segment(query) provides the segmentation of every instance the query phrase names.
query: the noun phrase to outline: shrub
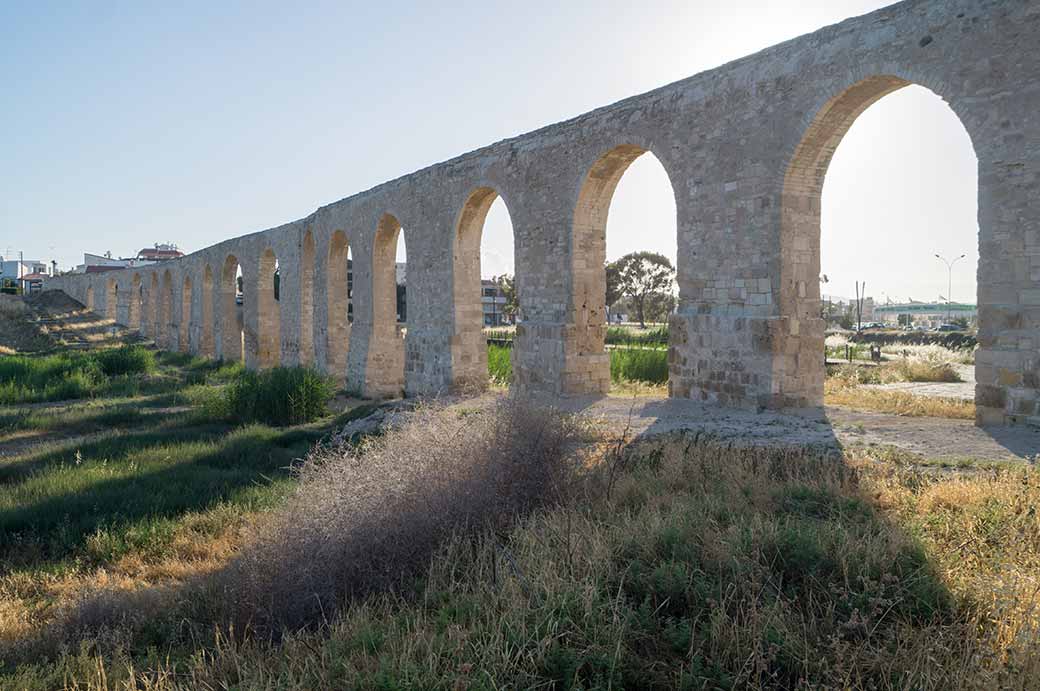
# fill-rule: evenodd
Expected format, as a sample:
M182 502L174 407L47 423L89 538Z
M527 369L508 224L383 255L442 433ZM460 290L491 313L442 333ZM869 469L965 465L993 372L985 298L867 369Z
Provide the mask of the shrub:
M153 372L156 367L155 353L139 345L125 345L121 347L100 351L95 356L103 373L108 376L114 376L138 373L145 374Z
M5 404L87 397L93 394L106 379L96 359L89 355L77 352L68 352L40 357L28 356L0 356L0 404Z
M314 370L306 367L278 367L261 372L245 371L226 390L228 414L237 422L259 422L279 426L298 424L312 421L327 414L327 403L334 393L334 386L331 380Z

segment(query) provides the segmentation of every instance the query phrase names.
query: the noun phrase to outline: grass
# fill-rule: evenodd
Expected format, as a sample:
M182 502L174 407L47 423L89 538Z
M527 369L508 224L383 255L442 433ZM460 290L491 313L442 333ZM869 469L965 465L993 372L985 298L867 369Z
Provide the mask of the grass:
M222 563L204 562L219 576L177 580L172 587L83 582L63 606L39 607L34 621L4 653L12 663L20 646L44 630L54 637L80 626L70 646L24 657L1 678L13 688L49 688L75 681L83 688L596 688L1036 688L1040 673L1040 602L1035 579L1040 563L1040 476L1024 466L936 472L906 459L859 450L844 459L806 450L741 447L680 435L606 447L571 445L577 456L550 454L553 480L516 491L496 473L471 475L499 446L487 413L456 414L435 423L423 415L360 451L327 449L314 458L284 507L249 529L257 538L235 544ZM228 606L253 614L250 627L230 629L211 618ZM351 596L323 589L356 582L359 568L367 584ZM484 510L457 501L460 493L492 485L497 491L473 494ZM451 481L465 468L477 485ZM421 510L435 496L444 511ZM517 441L536 438L519 425ZM371 521L389 511L402 519ZM519 501L495 511L500 498ZM326 592L319 604L308 594Z
M825 384L825 404L830 405L840 405L859 410L867 410L909 417L935 417L970 420L974 420L976 414L974 401L961 399L913 395L909 392L861 388L843 381L828 380Z
M611 377L614 385L623 388L633 383L644 384L666 384L668 380L668 369L667 350L662 348L633 347L629 348L608 348L610 356ZM507 385L512 379L512 368L509 347L492 342L488 347L488 359L489 377L494 385Z
M492 384L498 386L508 386L512 380L511 348L507 346L495 343L488 343L488 366L489 378Z
M656 345L667 346L669 341L669 326L660 326L644 329L621 326L608 326L605 337L605 342L609 345Z
M127 345L117 348L87 352L63 352L40 356L26 355L0 355L0 405L86 398L100 395L110 388L116 390L126 386L125 379L127 375L144 375L153 372L156 366L154 353L141 346Z
M668 379L668 353L667 349L651 348L611 348L610 353L611 378L614 383L629 381L658 384L667 383Z

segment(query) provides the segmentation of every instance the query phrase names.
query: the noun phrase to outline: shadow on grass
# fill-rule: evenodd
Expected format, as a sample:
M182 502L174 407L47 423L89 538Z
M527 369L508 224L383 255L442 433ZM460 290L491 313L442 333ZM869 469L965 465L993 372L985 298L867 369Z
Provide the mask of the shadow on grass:
M264 487L288 477L290 465L325 433L321 428L279 430L252 425L231 431L227 425L186 425L179 428L115 436L51 451L12 467L1 468L0 480L7 485L11 498L0 515L0 561L11 569L18 565L46 568L71 557L83 557L88 539L97 532L116 527L129 528L207 508L221 501L234 501L240 493Z

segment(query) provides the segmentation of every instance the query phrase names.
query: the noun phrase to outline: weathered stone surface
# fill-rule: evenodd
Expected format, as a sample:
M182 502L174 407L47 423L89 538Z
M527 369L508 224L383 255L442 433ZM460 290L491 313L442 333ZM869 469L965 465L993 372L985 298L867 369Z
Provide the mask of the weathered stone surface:
M1033 407L1040 335L1036 279L1040 244L1040 6L1035 0L911 0L817 31L701 74L516 138L497 143L322 207L300 221L216 244L171 263L135 271L54 278L48 283L173 347L225 358L243 357L250 367L312 361L367 395L431 393L485 381L485 357L479 319L479 236L488 207L497 196L504 198L514 226L516 271L522 318L513 355L517 388L557 394L600 393L609 385L609 363L604 354L604 229L612 191L631 161L651 150L669 174L677 206L679 311L673 318L670 391L675 395L746 408L821 404L823 380L819 284L820 195L830 156L856 117L873 102L910 83L928 87L947 101L971 136L979 164L979 218L980 420L1015 420ZM407 327L396 326L393 300L394 242L403 231L409 250ZM344 259L348 246L353 259L353 323L347 322ZM244 270L245 305L235 305L235 267ZM277 302L270 287L274 259L280 268L281 294Z

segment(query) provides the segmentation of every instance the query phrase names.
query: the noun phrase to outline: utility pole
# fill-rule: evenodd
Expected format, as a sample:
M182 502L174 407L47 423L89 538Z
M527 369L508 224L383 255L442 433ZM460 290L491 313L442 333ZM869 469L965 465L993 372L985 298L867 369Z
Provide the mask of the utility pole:
M951 261L946 259L938 254L934 256L942 261L947 265L948 271L947 316L946 322L950 324L951 318L952 286L952 268L955 263L961 259L965 258L965 253L955 258Z
M857 332L862 330L862 303L865 296L865 287L866 283L862 281L862 289L859 281L856 281L856 300L857 322Z

